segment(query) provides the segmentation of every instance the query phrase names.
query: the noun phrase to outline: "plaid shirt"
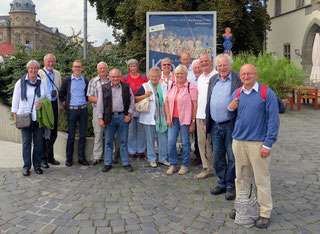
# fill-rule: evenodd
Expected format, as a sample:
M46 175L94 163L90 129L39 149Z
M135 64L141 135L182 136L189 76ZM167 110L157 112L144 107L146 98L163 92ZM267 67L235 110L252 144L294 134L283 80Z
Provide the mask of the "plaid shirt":
M100 77L98 76L90 80L88 87L87 94L87 96L91 96L98 97L99 91L101 89L102 85L106 83L106 82L101 81ZM92 103L92 106L95 107L96 107L96 103ZM108 81L108 76L107 79Z

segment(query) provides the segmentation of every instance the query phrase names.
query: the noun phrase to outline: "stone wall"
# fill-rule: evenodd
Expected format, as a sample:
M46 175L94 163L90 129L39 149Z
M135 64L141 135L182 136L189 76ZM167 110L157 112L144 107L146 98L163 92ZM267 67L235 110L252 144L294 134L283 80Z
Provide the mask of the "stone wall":
M20 130L17 129L13 121L13 117L10 111L10 108L0 103L0 140L9 141L18 143L22 143L21 135ZM55 144L54 149L55 154L56 154L64 158L66 157L65 153L66 151L67 133L62 132L58 132L58 137ZM92 154L94 141L94 137L87 137L86 140L86 159L89 160L93 160ZM78 154L78 138L76 138L74 146L74 162L78 162L77 152Z

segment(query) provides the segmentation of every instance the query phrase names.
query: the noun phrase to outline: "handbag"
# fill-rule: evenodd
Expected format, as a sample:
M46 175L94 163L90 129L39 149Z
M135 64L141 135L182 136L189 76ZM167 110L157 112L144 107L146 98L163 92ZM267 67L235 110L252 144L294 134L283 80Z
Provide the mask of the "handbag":
M32 106L31 108L31 112L29 113L21 114L17 114L16 117L16 128L21 129L26 129L31 127L32 119L32 111L35 99L35 96L34 96Z
M135 104L135 111L144 113L148 113L150 110L150 97L148 97L136 103ZM147 86L145 86L147 90L145 91L149 91L150 89L148 84L145 85Z

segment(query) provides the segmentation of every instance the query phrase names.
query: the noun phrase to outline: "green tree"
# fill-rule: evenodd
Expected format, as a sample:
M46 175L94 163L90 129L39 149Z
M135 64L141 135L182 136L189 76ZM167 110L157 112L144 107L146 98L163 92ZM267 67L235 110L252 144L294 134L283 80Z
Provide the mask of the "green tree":
M223 40L222 35L224 32L225 27L231 27L233 35L233 50L236 54L240 52L247 51L257 54L262 51L263 47L264 34L266 30L270 30L270 20L262 0L257 0L162 0L89 0L90 4L97 7L98 20L99 19L107 23L107 25L113 27L113 35L119 44L118 46L126 51L126 55L137 58L143 66L145 64L146 38L146 11L217 11L217 52L220 53L224 50L222 46Z

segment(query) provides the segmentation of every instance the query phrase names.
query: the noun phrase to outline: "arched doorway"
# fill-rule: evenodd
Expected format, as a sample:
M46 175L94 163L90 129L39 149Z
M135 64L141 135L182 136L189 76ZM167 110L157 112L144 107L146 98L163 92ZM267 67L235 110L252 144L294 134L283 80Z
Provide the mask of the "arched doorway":
M309 25L309 27L307 28L303 43L301 57L302 61L301 62L302 68L305 73L305 74L310 75L312 67L312 51L315 35L316 33L320 33L320 20L318 19L314 19Z

